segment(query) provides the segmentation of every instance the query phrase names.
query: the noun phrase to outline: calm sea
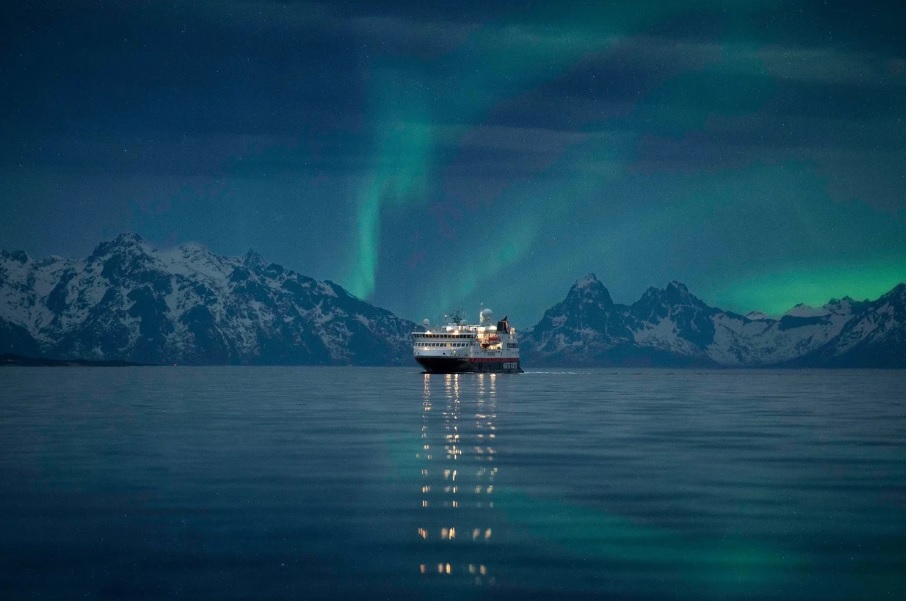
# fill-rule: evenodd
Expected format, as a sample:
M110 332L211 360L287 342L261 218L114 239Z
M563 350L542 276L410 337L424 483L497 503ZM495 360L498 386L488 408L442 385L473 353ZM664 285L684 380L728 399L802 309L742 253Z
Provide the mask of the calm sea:
M690 599L903 599L906 587L906 371L707 371L619 370L531 371L521 375L424 375L415 368L3 368L0 372L0 599Z

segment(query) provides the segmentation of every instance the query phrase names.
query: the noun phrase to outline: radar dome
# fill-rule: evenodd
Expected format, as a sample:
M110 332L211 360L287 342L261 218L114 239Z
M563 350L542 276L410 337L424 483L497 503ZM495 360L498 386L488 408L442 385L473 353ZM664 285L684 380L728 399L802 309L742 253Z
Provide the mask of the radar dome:
M491 321L493 317L493 311L489 308L484 308L480 313L480 320L482 323Z
M430 323L429 318L428 320L427 318L422 321L423 326L427 329L429 327Z

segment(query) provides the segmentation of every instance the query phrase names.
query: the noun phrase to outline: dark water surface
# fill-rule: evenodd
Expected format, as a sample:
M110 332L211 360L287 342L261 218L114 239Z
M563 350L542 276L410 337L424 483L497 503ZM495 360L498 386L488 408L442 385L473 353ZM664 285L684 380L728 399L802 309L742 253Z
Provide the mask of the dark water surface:
M0 599L139 598L240 599L903 599L906 589L906 371L740 371L590 370L427 377L414 368L160 368L5 368L0 371Z

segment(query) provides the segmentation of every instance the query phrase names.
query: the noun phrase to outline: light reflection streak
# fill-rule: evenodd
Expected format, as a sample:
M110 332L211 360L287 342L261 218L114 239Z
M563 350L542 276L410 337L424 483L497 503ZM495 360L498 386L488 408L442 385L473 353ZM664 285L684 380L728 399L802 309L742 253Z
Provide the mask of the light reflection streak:
M794 554L780 555L781 549L733 537L716 540L702 539L604 511L530 494L500 482L496 460L496 374L459 376L425 375L420 444L414 445L422 473L417 485L421 491L422 509L417 511L418 521L404 534L413 540L414 557L409 556L409 566L417 566L423 578L452 592L451 585L485 586L505 581L503 574L513 574L514 566L501 564L503 543L512 544L512 538L523 537L543 550L555 547L559 556L621 570L629 564L651 573L672 565L672 571L662 584L649 584L650 589L672 594L660 595L689 598L727 598L737 591L768 591L766 587L790 585L798 570L805 570L807 558ZM675 583L689 586L689 595L676 595ZM538 571L539 579L550 575L544 569ZM408 480L409 491L414 492L416 482ZM424 444L432 448L431 454L421 448ZM495 515L495 499L500 511Z
M493 532L489 511L493 509L494 482L498 469L493 464L495 452L493 446L496 415L496 374L448 374L441 376L424 374L424 385L422 421L422 451L418 457L422 463L420 488L422 515L416 537L425 548L418 569L424 577L459 583L471 583L478 586L496 583L489 564Z

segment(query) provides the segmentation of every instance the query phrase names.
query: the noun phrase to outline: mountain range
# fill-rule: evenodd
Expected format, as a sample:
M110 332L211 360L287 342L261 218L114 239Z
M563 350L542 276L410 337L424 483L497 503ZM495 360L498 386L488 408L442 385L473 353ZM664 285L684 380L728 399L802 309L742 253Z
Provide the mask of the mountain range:
M158 364L270 364L377 365L398 364L412 355L408 337L416 325L357 298L330 281L318 281L267 262L252 251L240 258L217 256L199 245L189 244L163 251L154 249L133 233L99 245L85 260L69 260L56 257L34 260L22 252L0 252L0 352L52 358L125 361Z
M744 316L709 306L692 294L683 283L672 282L664 289L650 288L633 305L616 304L603 284L592 273L574 284L563 301L546 311L540 322L521 333L524 362L530 364L578 365L595 366L628 365L725 367L906 367L906 284L900 284L875 301L855 301L850 298L836 299L819 308L798 305L776 320L758 312Z
M100 245L83 261L51 257L37 260L20 251L0 251L0 352L51 359L173 364L412 365L409 333L420 327L355 297L334 282L315 280L267 262L251 250L243 257L221 257L194 243L166 250L154 249L135 234L124 234ZM708 306L677 281L662 289L650 288L632 305L615 304L605 286L592 273L573 284L563 301L547 310L539 323L520 332L523 365L755 367L906 367L906 284L900 284L875 301L833 300L819 309L800 305L776 319L755 312L744 316Z

